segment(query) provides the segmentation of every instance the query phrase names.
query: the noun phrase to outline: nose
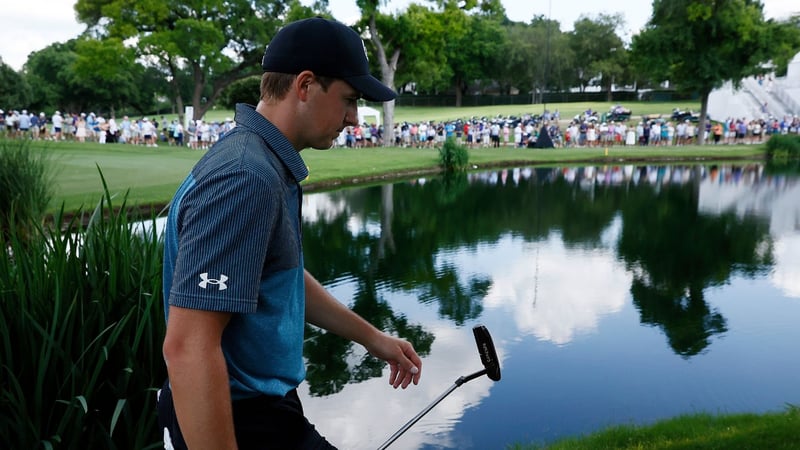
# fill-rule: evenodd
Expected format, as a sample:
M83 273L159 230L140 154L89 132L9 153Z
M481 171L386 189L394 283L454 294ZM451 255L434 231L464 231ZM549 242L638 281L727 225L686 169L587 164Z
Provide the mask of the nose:
M358 124L358 117L357 104L352 105L348 107L345 114L344 121L345 126L354 126Z

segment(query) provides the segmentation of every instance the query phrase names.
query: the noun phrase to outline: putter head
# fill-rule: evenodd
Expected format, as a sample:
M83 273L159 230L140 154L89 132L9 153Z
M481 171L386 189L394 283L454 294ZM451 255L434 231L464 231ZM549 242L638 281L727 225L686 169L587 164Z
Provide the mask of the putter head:
M478 325L473 328L473 332L476 342L481 360L488 377L495 382L501 380L501 375L499 362L491 336L487 328L482 325Z

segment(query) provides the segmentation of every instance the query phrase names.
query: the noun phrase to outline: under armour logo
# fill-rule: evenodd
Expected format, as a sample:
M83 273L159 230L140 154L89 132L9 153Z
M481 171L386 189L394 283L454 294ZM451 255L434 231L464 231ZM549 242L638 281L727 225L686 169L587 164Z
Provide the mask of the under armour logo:
M202 288L206 290L209 284L213 285L217 285L219 290L224 290L228 288L225 282L229 279L225 274L221 274L219 279L208 278L208 273L201 273L200 277L202 281L198 285Z

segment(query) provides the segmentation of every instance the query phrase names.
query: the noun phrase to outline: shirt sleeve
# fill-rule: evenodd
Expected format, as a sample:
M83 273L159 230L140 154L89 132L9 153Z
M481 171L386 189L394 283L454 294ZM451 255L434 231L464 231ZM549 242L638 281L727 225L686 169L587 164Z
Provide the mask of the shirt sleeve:
M260 279L269 243L281 210L278 206L281 198L273 184L249 171L238 169L225 173L207 176L182 198L178 220L178 249L169 304L187 308L238 313L250 313L256 311Z

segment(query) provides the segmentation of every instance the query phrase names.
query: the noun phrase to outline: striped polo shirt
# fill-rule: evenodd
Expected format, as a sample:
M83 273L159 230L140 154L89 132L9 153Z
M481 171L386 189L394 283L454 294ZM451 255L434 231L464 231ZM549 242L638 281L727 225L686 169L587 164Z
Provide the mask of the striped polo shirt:
M163 281L165 317L169 321L169 306L234 313L223 335L222 346L228 369L233 399L249 398L260 394L281 395L296 387L306 377L302 352L305 311L304 277L301 238L301 212L302 190L299 183L308 176L307 168L299 154L277 128L249 105L239 104L236 108L236 127L222 138L204 155L178 189L170 205L165 234Z

